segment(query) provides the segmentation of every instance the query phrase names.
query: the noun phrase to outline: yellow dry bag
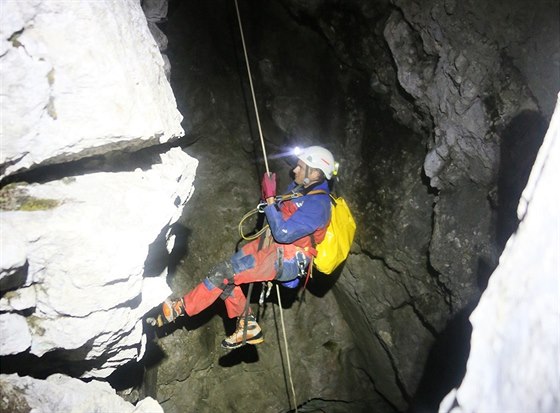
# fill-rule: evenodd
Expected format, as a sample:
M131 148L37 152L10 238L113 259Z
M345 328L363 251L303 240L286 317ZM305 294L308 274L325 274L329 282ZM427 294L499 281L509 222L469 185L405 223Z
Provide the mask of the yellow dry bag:
M342 197L336 198L330 195L333 201L331 217L331 220L326 232L324 240L316 246L317 254L313 261L316 269L325 274L331 274L348 256L353 240L356 228L356 224L349 208L346 202Z

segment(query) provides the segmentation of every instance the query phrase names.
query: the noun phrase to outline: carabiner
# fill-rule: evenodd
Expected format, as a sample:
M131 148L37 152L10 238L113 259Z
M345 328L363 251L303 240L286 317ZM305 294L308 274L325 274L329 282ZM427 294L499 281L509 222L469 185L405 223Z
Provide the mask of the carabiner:
M301 277L305 276L306 272L306 265L307 263L305 255L303 252L298 250L295 255L296 260L298 268L298 276Z
M268 204L266 202L262 202L258 204L256 208L259 213L264 213L264 209Z

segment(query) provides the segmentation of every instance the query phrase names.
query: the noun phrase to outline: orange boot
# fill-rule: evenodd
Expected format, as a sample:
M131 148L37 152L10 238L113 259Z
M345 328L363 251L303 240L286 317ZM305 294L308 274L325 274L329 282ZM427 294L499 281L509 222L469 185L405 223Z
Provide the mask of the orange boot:
M183 298L177 299L168 299L164 301L161 307L161 314L158 314L155 318L149 317L146 321L151 325L160 327L166 324L173 322L177 318L185 314L185 308Z
M238 317L236 331L231 335L222 341L221 346L226 349L234 349L242 346L245 344L259 344L265 341L261 329L253 315L249 314L246 320L245 316ZM247 327L245 330L245 320L247 323Z

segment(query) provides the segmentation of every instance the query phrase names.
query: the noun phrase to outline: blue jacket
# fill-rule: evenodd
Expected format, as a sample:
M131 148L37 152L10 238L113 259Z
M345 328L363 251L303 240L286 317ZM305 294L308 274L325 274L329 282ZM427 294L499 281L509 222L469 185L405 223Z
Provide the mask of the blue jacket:
M311 189L316 190L322 190L327 193L321 194L304 195L290 201L286 201L278 205L269 205L264 209L270 228L274 240L278 243L289 244L313 233L319 229L325 228L329 223L331 215L331 201L329 195L330 191L326 180ZM287 193L291 192L296 186L294 181L288 188Z

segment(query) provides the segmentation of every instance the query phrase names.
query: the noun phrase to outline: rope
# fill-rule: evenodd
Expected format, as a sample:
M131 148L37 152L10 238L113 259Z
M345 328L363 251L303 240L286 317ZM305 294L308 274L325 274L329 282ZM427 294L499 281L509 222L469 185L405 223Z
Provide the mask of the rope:
M292 392L295 409L295 413L298 413L297 401L294 384L293 382L291 368L288 344L285 331L285 327L282 308L282 304L280 296L280 291L279 286L280 285L276 284L276 288L280 313L281 322L283 333L285 347L288 372L289 379Z
M237 0L235 0L235 4L237 16L241 37L244 54L252 96L256 118L263 154L266 170L266 172L270 175L265 145L260 122L259 114L256 101L251 72L249 61L246 48L241 19Z
M249 306L251 297L254 284L250 283L247 295L247 298L246 303L244 309L244 316L245 320L243 329L242 344L243 345L247 344L246 343L248 326Z
M237 0L235 0L236 13L240 31L243 49L248 75L254 108L261 144L265 164L266 172L270 177L270 173L265 146L256 100L252 79L251 71L244 38L243 29ZM286 332L284 323L282 307L280 295L280 290L278 284L276 284L278 300L280 309L281 321L287 360L289 379L291 387L296 413L298 412L296 395L293 383L291 369L289 354L288 344L286 336Z
M255 208L244 215L240 221L238 225L238 230L241 237L243 239L247 241L251 241L258 238L260 236L267 230L269 226L267 225L263 226L258 232L253 235L245 235L243 231L243 225L246 219L257 213L259 213L259 209Z

